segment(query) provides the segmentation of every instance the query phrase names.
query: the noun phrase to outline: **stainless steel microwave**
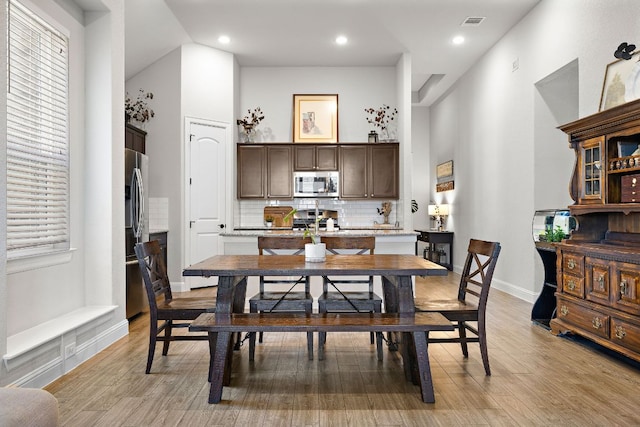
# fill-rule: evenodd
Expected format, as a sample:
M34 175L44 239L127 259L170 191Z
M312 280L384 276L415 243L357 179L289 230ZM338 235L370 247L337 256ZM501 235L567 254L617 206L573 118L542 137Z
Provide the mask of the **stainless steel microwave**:
M294 172L294 197L339 197L339 192L338 187L339 173L336 171L320 171L316 172Z

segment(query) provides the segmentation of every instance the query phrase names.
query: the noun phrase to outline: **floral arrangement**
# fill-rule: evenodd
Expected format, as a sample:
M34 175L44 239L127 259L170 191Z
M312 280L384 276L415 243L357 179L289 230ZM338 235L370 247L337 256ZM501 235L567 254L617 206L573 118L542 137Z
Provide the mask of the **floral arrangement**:
M365 108L365 112L366 112L372 116L367 117L367 122L374 125L376 127L380 128L381 131L387 131L389 125L396 117L398 113L397 108L392 108L384 103L380 108L376 109L370 108Z
M134 101L127 92L125 99L125 119L127 123L132 119L138 122L143 123L155 116L154 112L148 105L148 100L153 99L153 93L144 91L143 89L140 89L137 97Z
M252 111L250 109L246 111L248 111L249 115L237 120L236 122L238 126L242 126L245 132L249 132L253 131L256 126L265 118L259 106Z

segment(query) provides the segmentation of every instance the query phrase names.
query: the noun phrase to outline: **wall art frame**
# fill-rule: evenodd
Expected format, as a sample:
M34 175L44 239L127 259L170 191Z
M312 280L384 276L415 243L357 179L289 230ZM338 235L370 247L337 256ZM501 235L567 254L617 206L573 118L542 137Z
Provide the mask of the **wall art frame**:
M293 94L293 143L319 143L324 142L331 143L335 143L339 142L338 131L338 94Z
M599 108L600 112L608 109L640 98L640 52L635 52L630 60L619 59L607 65L604 78Z

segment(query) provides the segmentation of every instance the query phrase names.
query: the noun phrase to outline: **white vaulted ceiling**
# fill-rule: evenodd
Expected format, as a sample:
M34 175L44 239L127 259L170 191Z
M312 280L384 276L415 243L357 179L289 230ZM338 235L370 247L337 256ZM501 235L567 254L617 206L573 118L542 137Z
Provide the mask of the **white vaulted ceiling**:
M430 105L511 28L537 4L540 0L164 0L125 0L126 30L126 77L129 78L183 43L194 42L234 53L240 66L394 66L403 52L411 53L412 71L412 88L415 104ZM485 17L479 26L467 26L462 24L469 17ZM451 41L455 35L463 35L466 43L455 46ZM222 33L232 38L228 45L221 45L217 39ZM339 35L347 36L348 44L337 46L334 40Z

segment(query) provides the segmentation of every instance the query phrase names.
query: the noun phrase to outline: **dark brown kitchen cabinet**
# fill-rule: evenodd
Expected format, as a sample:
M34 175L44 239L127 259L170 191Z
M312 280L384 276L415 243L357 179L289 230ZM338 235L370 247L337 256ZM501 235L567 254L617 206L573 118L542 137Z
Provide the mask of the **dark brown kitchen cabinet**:
M131 149L140 152L144 154L146 147L146 132L136 127L129 124L125 124L125 148Z
M399 145L395 143L385 143L381 144L341 144L339 155L340 189L340 197L344 199L398 199L399 195Z
M282 199L291 199L293 195L293 186L292 149L290 145L271 144L267 145L243 144L237 144L237 195L239 199L265 199L269 198Z
M334 171L338 170L338 147L334 144L324 144L320 145L312 144L307 144L301 145L294 145L294 171Z

